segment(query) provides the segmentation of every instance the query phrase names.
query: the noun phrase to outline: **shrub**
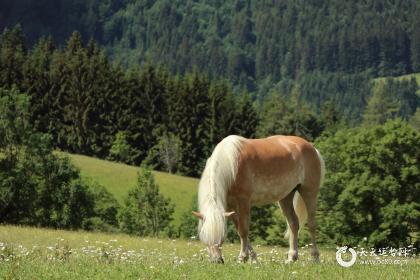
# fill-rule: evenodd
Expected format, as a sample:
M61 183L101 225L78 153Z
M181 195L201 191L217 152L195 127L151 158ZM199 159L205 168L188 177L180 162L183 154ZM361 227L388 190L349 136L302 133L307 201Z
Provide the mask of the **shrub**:
M93 225L93 229L101 231L115 231L118 227L118 221L117 217L120 206L118 202L112 194L106 190L103 186L94 183L91 187L95 203L94 207L94 211L95 215Z
M419 231L420 219L420 204L418 199L420 195L419 167L420 149L420 134L407 124L400 120L388 121L386 125L340 131L334 136L320 139L317 144L325 160L327 168L327 176L323 187L320 192L320 209L322 213L319 224L322 234L337 243L354 246L366 238L369 245L374 246L404 246L416 241L412 236Z
M198 222L197 217L195 217L192 213L192 211L198 211L198 206L197 199L195 196L192 202L190 210L184 212L181 218L181 222L178 231L180 236L186 239L193 239L197 238L198 234L197 229L198 231Z
M110 159L126 163L129 163L131 159L132 149L127 140L126 133L122 131L121 131L117 133L110 149L109 156Z

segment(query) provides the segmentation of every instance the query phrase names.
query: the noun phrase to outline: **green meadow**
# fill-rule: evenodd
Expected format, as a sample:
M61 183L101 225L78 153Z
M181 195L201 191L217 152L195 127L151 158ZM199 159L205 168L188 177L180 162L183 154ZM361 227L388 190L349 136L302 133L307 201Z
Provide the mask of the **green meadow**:
M112 193L118 201L122 204L129 190L136 185L137 177L138 167L131 166L124 164L98 159L81 155L66 154L80 170L82 177L98 183L106 187L108 191ZM161 193L166 197L169 197L175 204L174 221L174 225L178 225L182 214L190 209L193 199L197 195L198 179L175 175L163 172L153 171L155 179L160 188Z
M416 79L417 84L420 85L420 73L412 73L414 74L409 74L396 77L384 77L373 79L374 84L380 83L384 83L386 80L390 78L400 82L403 81L408 81L412 79L412 78ZM417 90L417 95L420 96L420 89Z
M413 78L415 78L418 84L420 84L420 73L411 73L413 74L409 74L396 77L393 77L393 79L395 79L399 81L405 80L409 80ZM382 81L388 78L386 77L381 77L381 78L374 79L378 81Z
M0 279L321 279L417 279L420 274L420 264L419 259L407 258L403 264L356 264L349 268L343 268L335 261L335 248L321 248L321 263L313 263L310 257L310 247L307 245L300 248L300 258L295 264L285 264L287 248L272 246L255 246L259 259L258 263L239 264L235 261L240 248L238 244L225 244L223 250L225 265L209 263L205 247L198 241L160 239L137 237L120 234L109 234L78 231L65 231L13 226L0 226Z

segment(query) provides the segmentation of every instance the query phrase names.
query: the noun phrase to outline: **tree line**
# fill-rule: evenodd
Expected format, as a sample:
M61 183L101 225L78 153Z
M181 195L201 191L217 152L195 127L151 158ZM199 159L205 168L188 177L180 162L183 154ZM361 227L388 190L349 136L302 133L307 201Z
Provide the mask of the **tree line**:
M255 136L258 117L252 101L246 92L239 95L234 95L228 82L221 80L213 80L197 72L184 75L170 75L164 68L147 65L141 68L131 68L127 70L110 64L107 58L95 42L91 41L84 46L79 33L74 32L63 49L56 47L51 38L41 39L31 51L27 50L20 27L5 31L1 38L0 86L6 89L15 88L31 96L30 119L37 131L50 134L53 138L53 142L58 148L71 152L97 156L103 158L110 157L130 163L139 164L147 158L151 164L162 165L150 151L159 151L158 146L162 145L173 150L169 145L179 143L176 155L179 159L175 171L188 175L197 176L201 170L205 160L213 146L227 134L239 134L249 137ZM127 149L120 155L119 144ZM170 136L170 141L163 140Z
M116 160L138 165L144 161L154 168L191 176L198 176L213 148L225 135L236 134L246 137L262 137L273 134L295 134L313 140L325 130L330 130L342 126L353 126L362 122L367 110L380 112L385 105L373 106L372 98L393 104L388 110L395 110L390 116L410 119L420 104L415 80L402 82L390 80L373 86L369 74L345 75L317 72L303 76L298 80L286 79L274 86L266 85L263 95L255 96L246 91L234 92L232 84L226 80L215 79L196 71L182 75L173 75L162 66L147 65L125 69L118 64L112 64L96 42L91 40L85 45L79 32L74 32L64 46L57 46L52 38L43 38L31 49L27 47L21 26L17 26L10 30L6 29L0 37L0 87L7 89L15 88L31 96L30 119L36 131L51 134L55 147L71 152ZM379 93L387 95L389 99L376 97Z

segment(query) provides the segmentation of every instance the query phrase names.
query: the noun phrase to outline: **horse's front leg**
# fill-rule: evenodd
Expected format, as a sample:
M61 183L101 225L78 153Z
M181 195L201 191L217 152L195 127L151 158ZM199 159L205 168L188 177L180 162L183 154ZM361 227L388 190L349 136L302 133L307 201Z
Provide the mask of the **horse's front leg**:
M250 209L250 205L249 201L245 200L241 200L240 206L238 205L236 213L233 217L233 221L236 227L239 237L240 237L241 247L240 253L238 259L239 262L246 262L251 255L252 262L256 261L257 256L252 247L249 241L249 231Z

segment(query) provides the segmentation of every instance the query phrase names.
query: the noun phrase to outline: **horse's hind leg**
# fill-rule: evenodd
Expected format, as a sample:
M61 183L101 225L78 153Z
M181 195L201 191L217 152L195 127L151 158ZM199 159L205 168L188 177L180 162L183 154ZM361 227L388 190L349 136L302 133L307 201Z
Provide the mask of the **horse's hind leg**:
M299 222L293 206L293 199L295 192L294 190L283 199L279 203L281 208L287 220L289 228L289 243L288 262L296 261L298 258L298 238Z
M303 191L299 190L300 195L301 195L304 202L305 202L307 213L307 222L308 228L310 235L312 246L311 254L315 261L318 262L319 260L319 251L317 247L316 238L316 228L317 228L315 215L316 216L317 201L317 197L318 191L312 191L310 192L302 190Z
M251 257L251 262L253 263L257 263L257 255L256 253L253 249L250 242L249 241L248 246L249 253Z

